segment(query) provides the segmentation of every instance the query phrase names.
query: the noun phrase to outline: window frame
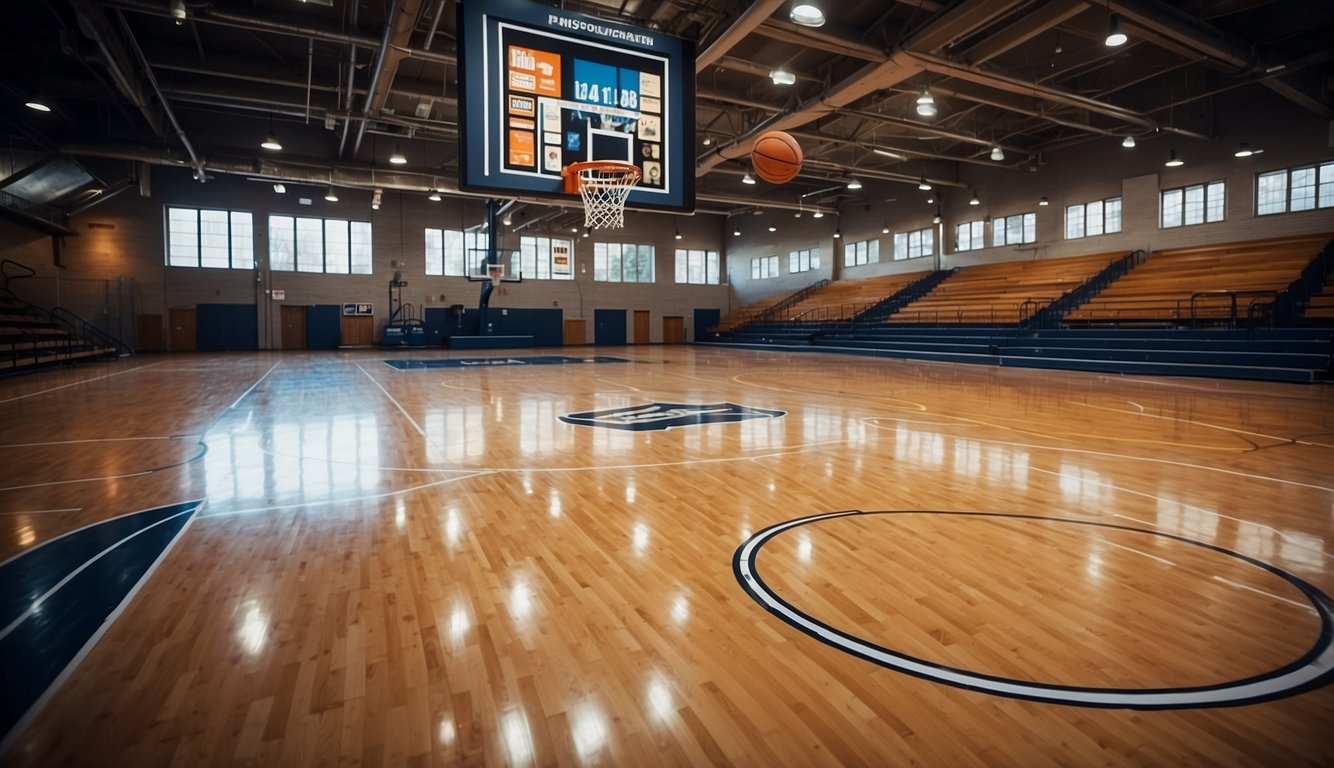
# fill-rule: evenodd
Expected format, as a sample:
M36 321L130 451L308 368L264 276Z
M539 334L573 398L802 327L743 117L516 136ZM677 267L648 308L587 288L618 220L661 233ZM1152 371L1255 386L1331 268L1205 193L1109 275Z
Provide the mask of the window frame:
M1036 243L1036 212L1025 212L994 218L992 224L992 247L1001 247L1015 245L1023 245ZM1011 239L1011 229L1016 220L1019 233L1019 240Z
M1255 203L1253 212L1256 217L1295 213L1334 208L1334 159L1321 161L1256 173L1253 187ZM1267 202L1264 197L1263 180L1268 177L1273 177L1282 175L1281 201L1276 201L1280 207L1273 210L1262 210L1262 206L1276 204L1271 194ZM1294 191L1299 188L1294 182L1294 177L1302 171L1311 174L1311 183L1301 185L1299 189L1308 189L1310 193L1301 197L1307 204L1302 207L1296 207L1297 196Z
M1226 220L1226 179L1217 179L1205 182L1160 190L1159 229L1166 229L1222 222ZM1190 221L1193 211L1198 212L1199 221ZM1216 210L1218 213L1217 218L1210 218ZM1167 201L1170 197L1174 199L1170 206Z
M1123 197L1117 196L1066 206L1064 212L1064 240L1071 240L1120 233L1123 226ZM1072 214L1075 209L1079 211L1078 216L1079 232L1073 235L1071 227L1073 221ZM1090 231L1089 223L1094 218L1099 219L1099 232ZM1109 213L1114 207L1116 212L1114 219ZM1089 215L1096 205L1098 213ZM1115 228L1110 225L1114 220Z
M599 241L594 243L594 282L654 284L656 280L656 250L654 245L641 243L603 242ZM627 269L627 253L626 248L633 249L633 269ZM615 248L616 276L612 277L612 257L611 250ZM648 264L648 280L642 279L641 268L644 264Z
M791 251L788 256L789 262L788 274L794 274L818 270L820 266L819 248L814 247Z
M523 279L574 281L573 267L575 243L573 238L544 235L526 235L521 237L519 250L511 259L519 261L506 266L512 275L521 275ZM566 245L568 260L566 273L556 273L555 254L560 243ZM529 255L525 252L529 246L532 250L531 259L533 270L528 270ZM545 245L545 257L542 253Z
M253 270L257 266L254 249L254 213L250 211L166 205L164 209L164 266L181 268ZM226 255L226 264L204 263L206 252L219 250L217 245L205 245L205 238L209 235L218 236L217 232L206 232L204 213L222 214L225 227L225 244L222 248ZM180 242L173 236L180 235L184 240L186 233L173 227L173 211L193 212L193 244ZM177 246L192 252L194 263L175 263ZM244 241L248 241L248 263L245 263L247 245ZM242 263L237 264L239 250ZM239 232L237 228L245 228L246 232Z
M920 229L894 233L893 239L893 261L902 261L933 256L935 235L934 228L929 227Z
M374 275L373 224L368 221L327 217L300 216L274 213L268 216L269 266L272 271L338 275ZM280 241L278 220L291 220L291 260L291 266L278 266L274 254ZM343 268L330 269L329 226L343 223L346 240L340 242L347 246L340 255L344 263L334 266ZM319 248L315 248L309 243L318 232ZM314 269L311 259L318 255L319 269ZM306 240L302 242L303 222ZM353 268L363 265L365 270ZM307 261L303 267L303 256Z
M985 220L979 219L956 225L956 231L955 252L962 252L980 250L986 248L985 237ZM966 227L968 230L968 246L963 246L964 240L963 235Z
M721 261L720 252L716 250L702 249L675 249L675 283L682 284L717 285L721 283L720 270ZM697 256L699 260L698 269L692 266L692 262ZM697 275L701 276L699 280L691 279Z
M845 251L843 266L847 267L862 266L867 264L879 262L879 245L880 241L877 237L865 240L846 243L844 247Z

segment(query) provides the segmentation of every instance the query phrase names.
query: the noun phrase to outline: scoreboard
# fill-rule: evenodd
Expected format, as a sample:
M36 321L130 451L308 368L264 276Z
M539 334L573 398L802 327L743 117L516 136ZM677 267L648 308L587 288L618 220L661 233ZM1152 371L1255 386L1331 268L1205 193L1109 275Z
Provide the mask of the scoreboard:
M468 191L571 199L562 193L562 169L572 163L590 160L619 160L639 165L643 178L630 194L627 206L682 211L694 210L694 45L688 40L521 0L463 0L459 6L460 126L460 187Z

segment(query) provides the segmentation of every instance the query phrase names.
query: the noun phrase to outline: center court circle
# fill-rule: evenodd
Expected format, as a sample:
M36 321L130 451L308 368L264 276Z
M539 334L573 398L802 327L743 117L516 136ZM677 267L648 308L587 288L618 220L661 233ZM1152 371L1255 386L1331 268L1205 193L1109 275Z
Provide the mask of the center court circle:
M1287 697L1325 685L1334 679L1334 601L1313 585L1283 570L1235 551L1172 534L1101 522L1020 514L926 510L863 511L851 510L809 516L776 524L756 533L739 547L733 557L733 571L742 588L761 605L787 623L826 644L885 667L944 684L995 695L1067 705L1108 708L1163 709L1236 706ZM967 671L923 660L876 644L829 625L793 606L770 588L757 571L755 561L761 549L776 536L799 527L844 517L899 514L925 514L973 518L986 517L1070 524L1120 530L1161 537L1224 554L1271 573L1293 586L1308 600L1320 619L1320 631L1314 645L1295 661L1281 667L1243 679L1208 686L1134 689L1069 686L1031 682Z

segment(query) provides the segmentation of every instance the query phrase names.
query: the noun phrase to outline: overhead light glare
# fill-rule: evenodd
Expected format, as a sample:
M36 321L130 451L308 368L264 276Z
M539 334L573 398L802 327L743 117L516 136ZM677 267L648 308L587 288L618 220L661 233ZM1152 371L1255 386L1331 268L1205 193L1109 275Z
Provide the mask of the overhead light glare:
M442 198L438 191L432 190L431 194L428 196L428 200L435 202L440 202Z
M841 238L841 230L837 229L836 229L833 235L834 238L837 239Z
M942 221L942 217L940 209L938 208L936 213L933 218L933 224L940 224Z
M338 202L339 199L335 190L331 185L327 190L324 199L329 202Z
M922 95L917 98L916 103L916 108L918 115L926 117L931 117L937 115L937 108L935 104L934 99L929 90L924 88Z
M823 13L819 8L812 4L803 4L796 4L790 11L790 18L793 23L803 26L814 27L822 26L825 22L825 18Z
M932 185L923 177L921 177L917 186L918 189L924 191L932 191Z
M895 159L902 160L907 158L903 155L884 148L875 147L871 150L876 154Z
M882 226L882 234L889 234L890 230L886 223L885 225Z
M768 231L772 233L772 232L776 232L776 226L771 224L768 228Z
M1178 158L1175 149L1169 149L1169 158L1165 163L1165 167L1181 167L1185 162Z
M1252 150L1247 142L1242 142L1238 150L1234 154L1235 157L1242 158L1249 157L1256 153L1256 152Z
M259 145L264 149L274 151L281 151L283 148L280 142L274 133L270 132Z
M1049 205L1049 201L1047 196L1042 196L1038 204L1041 208Z
M712 144L712 140L710 136L706 135L701 143L705 146L709 146Z
M753 178L749 172L746 172L742 179L742 183L750 185L756 184L756 180Z
M796 81L796 77L793 73L778 69L770 72L769 75L772 81L776 85L793 85Z
M733 235L738 237L741 235L741 231L738 227L738 229L734 229Z
M823 211L817 210L812 214L812 218L817 219L823 218L825 215Z
M35 97L24 102L25 106L36 111L48 113L52 111L51 107L47 104L46 104L44 99L40 97Z
M846 184L846 188L850 190L860 190L863 186L862 184L857 178L853 177L848 180Z
M1128 37L1122 30L1118 14L1112 13L1109 18L1108 34L1105 39L1105 45L1108 47L1117 47L1127 42Z
M273 186L273 191L278 194L285 194L286 190L285 185L281 183L274 183Z
M972 197L969 202L969 205L976 206L980 204L980 200L976 192L974 192Z
M1123 147L1128 148L1134 148L1136 145L1136 138L1132 135L1127 135L1121 143Z
M990 159L997 162L1002 161L1006 158L1002 149L999 145L993 145L990 155Z
M396 142L393 153L387 160L392 164L399 165L403 165L407 163L407 159L401 152L397 143Z

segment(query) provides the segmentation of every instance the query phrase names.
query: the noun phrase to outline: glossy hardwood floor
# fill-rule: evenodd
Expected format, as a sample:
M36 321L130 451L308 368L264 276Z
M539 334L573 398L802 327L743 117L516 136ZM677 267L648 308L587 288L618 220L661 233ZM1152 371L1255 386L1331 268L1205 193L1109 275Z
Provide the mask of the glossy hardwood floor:
M0 755L3 766L314 765L730 765L745 766L1334 765L1328 593L1334 592L1334 394L1329 387L1101 375L683 347L597 349L630 362L395 371L384 358L450 358L440 351L151 356L0 381L0 561L100 519L202 497L205 505L105 635ZM734 403L786 415L652 432L562 423L562 414L652 403ZM593 354L565 348L524 354Z

